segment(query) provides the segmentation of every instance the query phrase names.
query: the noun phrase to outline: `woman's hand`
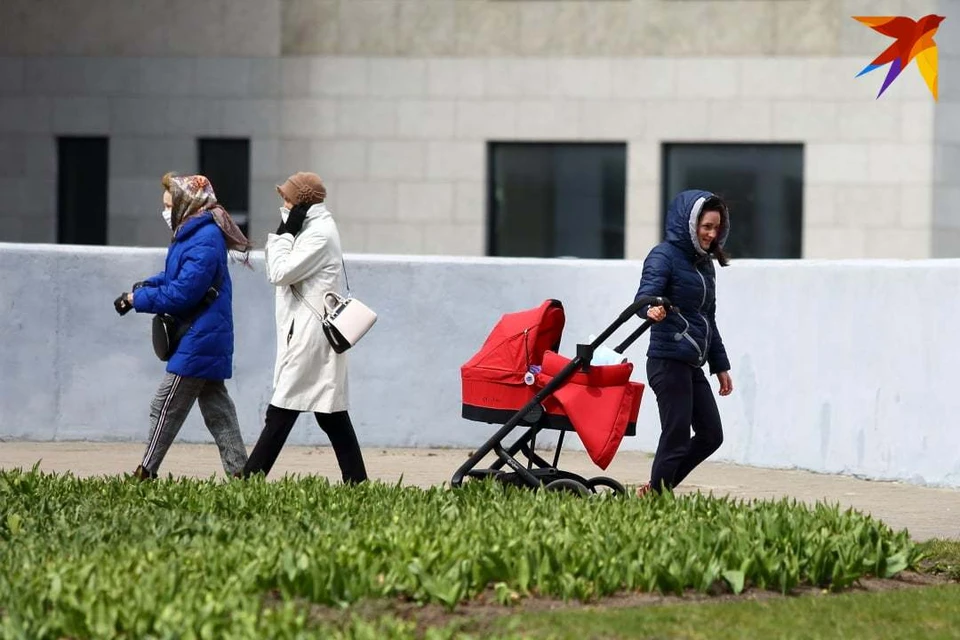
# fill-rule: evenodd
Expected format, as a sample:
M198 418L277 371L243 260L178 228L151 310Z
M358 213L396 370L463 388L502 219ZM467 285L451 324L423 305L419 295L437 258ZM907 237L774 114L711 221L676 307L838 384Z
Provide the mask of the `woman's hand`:
M308 205L300 203L291 208L285 227L285 232L296 236L302 229L304 225L306 215L310 207Z
M650 307L647 312L647 317L655 322L659 322L663 320L666 316L666 311L663 306L658 306L654 307Z
M125 315L133 309L132 299L129 293L123 292L114 302L116 312L121 316Z
M733 388L733 383L729 371L724 371L717 374L720 385L719 395L726 396L732 392Z

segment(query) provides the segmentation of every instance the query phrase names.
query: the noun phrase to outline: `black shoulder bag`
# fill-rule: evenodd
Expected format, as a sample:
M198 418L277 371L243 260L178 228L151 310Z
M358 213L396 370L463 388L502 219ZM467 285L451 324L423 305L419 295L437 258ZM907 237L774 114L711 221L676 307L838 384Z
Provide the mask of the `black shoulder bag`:
M185 317L180 319L168 314L158 314L154 316L152 323L152 338L154 351L159 359L165 362L169 360L177 350L180 342L195 321L216 299L219 295L219 289L222 284L222 274L220 274L213 286L208 289L200 303Z

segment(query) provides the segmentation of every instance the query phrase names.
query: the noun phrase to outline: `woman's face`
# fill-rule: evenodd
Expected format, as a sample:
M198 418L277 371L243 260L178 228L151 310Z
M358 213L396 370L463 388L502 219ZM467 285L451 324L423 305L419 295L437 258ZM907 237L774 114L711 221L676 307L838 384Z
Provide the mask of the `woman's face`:
M286 198L281 197L283 204L284 207L289 210L293 208L295 205L287 200Z
M709 250L713 243L716 239L720 231L721 219L719 212L715 211L707 211L701 216L697 231L699 243L702 249Z
M173 199L171 193L165 190L163 193L163 202L164 208L172 208L173 203Z

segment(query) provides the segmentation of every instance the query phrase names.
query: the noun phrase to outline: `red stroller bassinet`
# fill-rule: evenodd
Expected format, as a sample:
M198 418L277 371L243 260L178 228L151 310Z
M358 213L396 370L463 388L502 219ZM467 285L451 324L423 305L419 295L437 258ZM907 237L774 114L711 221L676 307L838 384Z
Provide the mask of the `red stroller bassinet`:
M579 436L591 460L603 470L609 466L625 435L634 435L644 384L630 381L633 364L591 365L594 352L606 339L647 304L670 304L663 298L650 298L636 301L590 345L577 345L577 355L572 360L558 354L565 318L562 304L556 300L547 300L537 308L503 315L478 352L461 367L462 415L465 419L488 423L503 423L503 427L470 458L453 477L452 486L459 486L465 476L480 478L490 476L511 484L567 490L585 494L607 488L619 493L625 488L614 479L605 477L588 478L557 468L565 433L572 430ZM553 463L548 462L534 452L537 434L544 429L559 430L560 434ZM621 353L652 324L647 321L614 351ZM509 448L504 448L503 438L516 427L527 429ZM498 459L489 469L474 469L490 451L496 452ZM528 460L526 467L515 458L521 452ZM501 470L506 464L513 472Z

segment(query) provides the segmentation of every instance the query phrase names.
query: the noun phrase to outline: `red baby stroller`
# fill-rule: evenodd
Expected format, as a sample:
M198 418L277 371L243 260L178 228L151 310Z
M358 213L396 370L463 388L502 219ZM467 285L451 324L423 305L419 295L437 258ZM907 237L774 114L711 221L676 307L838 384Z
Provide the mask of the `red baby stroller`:
M634 435L644 384L629 381L633 364L591 365L595 350L646 305L670 307L669 300L659 297L644 297L631 305L589 345L578 344L576 356L571 360L559 355L560 338L565 324L564 310L560 301L549 299L537 308L503 315L478 352L461 367L462 397L462 417L469 420L504 425L474 453L453 476L451 486L461 486L465 476L480 479L491 476L504 483L527 487L569 491L585 495L607 489L624 494L625 487L615 479L602 476L588 478L557 468L565 432L576 431L593 462L603 469L607 468L625 435ZM535 453L536 436L543 429L559 430L560 434L552 464ZM647 320L614 350L621 355L653 322ZM517 427L527 428L509 448L504 447L504 438ZM475 468L491 450L499 457L490 468ZM529 461L526 466L515 458L521 452ZM505 464L513 471L502 470Z

